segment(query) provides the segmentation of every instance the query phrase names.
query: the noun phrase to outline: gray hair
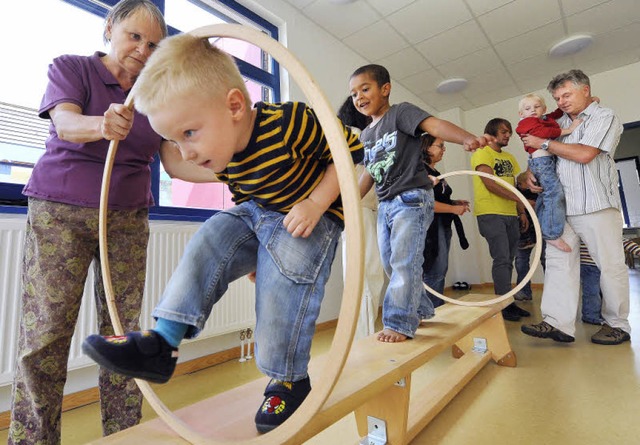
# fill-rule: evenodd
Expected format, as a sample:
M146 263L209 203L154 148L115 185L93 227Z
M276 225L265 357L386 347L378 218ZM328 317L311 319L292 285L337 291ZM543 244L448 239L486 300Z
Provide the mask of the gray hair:
M105 19L105 29L103 33L103 39L105 44L108 44L107 31L108 24L114 25L121 22L131 15L139 10L144 9L157 23L161 29L163 34L163 38L167 36L168 32L166 23L163 14L155 4L150 0L121 0L111 9Z
M554 77L549 83L547 87L548 92L552 94L558 88L568 81L572 83L575 87L587 85L590 89L590 82L589 77L582 71L577 69L573 69L565 73L560 74Z

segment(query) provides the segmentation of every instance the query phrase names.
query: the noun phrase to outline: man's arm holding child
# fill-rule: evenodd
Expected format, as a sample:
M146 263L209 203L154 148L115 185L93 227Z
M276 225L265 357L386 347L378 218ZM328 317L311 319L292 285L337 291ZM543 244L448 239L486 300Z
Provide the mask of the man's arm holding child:
M494 139L492 136L486 135L478 137L450 122L433 116L430 116L421 122L420 127L421 130L446 141L463 145L464 151L474 151L479 148L487 145L490 141Z
M305 238L309 236L322 216L339 195L340 191L335 164L331 163L328 166L322 179L318 185L306 199L293 206L284 219L284 224L290 234L294 237L301 237Z
M553 154L568 160L583 164L586 164L592 161L600 152L600 148L578 143L563 143L555 140L551 140L548 147L548 151ZM531 135L527 135L522 138L523 142L527 145L536 149L540 149L545 139L536 137Z

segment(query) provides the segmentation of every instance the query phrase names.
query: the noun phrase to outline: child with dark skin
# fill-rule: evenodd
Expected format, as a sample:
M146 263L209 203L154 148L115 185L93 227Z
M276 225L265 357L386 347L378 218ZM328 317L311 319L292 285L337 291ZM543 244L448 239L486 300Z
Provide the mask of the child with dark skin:
M467 151L473 151L489 142L490 136L477 137L452 123L438 118L409 103L390 104L391 81L388 71L380 65L366 65L355 71L350 77L349 86L352 99L359 112L371 118L373 122L359 135L365 149L364 164L367 170L359 179L361 196L365 195L375 182L379 202L378 219L378 241L384 268L389 280L383 303L383 329L376 337L381 342L401 342L413 337L421 320L431 318L434 314L433 304L426 296L422 280L422 268L424 244L427 228L433 219L434 211L433 183L426 173L420 136L425 132L449 142L460 144Z

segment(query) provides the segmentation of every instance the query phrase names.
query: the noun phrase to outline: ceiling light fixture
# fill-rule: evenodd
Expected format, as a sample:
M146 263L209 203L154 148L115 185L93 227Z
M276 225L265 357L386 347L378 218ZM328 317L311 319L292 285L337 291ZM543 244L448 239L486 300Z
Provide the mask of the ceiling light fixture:
M467 79L461 78L451 78L440 82L436 88L436 91L441 94L450 94L459 92L463 90L467 87L468 83Z
M593 37L586 34L580 34L576 35L570 36L553 45L549 51L549 55L552 57L563 57L575 54L585 49L593 43Z

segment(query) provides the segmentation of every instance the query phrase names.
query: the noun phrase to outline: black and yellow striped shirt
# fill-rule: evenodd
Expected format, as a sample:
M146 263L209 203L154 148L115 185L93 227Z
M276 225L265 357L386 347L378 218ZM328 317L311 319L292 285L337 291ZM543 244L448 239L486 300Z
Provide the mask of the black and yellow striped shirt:
M258 111L252 136L248 145L244 150L233 157L226 170L216 175L220 180L228 184L236 204L249 200L253 200L265 209L282 213L288 213L293 206L307 198L323 178L326 168L332 161L330 149L315 113L306 104L299 102L272 104L260 102L255 105ZM346 126L344 132L355 165L363 159L363 148L357 136ZM339 197L327 211L329 217L342 224L344 211Z

